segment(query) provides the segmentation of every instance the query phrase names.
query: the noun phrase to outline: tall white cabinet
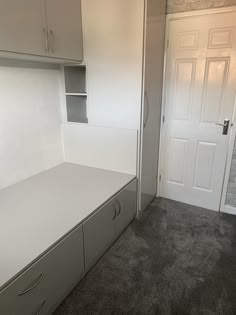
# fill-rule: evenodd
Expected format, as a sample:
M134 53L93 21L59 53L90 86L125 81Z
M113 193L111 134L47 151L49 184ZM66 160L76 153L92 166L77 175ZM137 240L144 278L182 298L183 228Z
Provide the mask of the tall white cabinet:
M158 175L159 140L160 136L161 114L162 94L163 73L165 28L165 20L166 0L157 1L155 0L147 0L146 3L144 47L144 54L143 58L144 68L143 95L142 110L140 132L140 159L139 182L139 209L144 210L157 195Z

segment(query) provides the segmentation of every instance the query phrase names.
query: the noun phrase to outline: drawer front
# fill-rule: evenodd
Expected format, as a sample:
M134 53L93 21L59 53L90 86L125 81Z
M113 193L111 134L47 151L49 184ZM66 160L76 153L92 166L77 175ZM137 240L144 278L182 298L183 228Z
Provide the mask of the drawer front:
M39 315L49 314L57 304L64 296L80 279L84 271L83 242L82 227L79 227L51 250L37 262L33 265L0 293L0 315L34 315L41 314Z
M115 222L116 235L118 236L128 225L132 220L135 217L137 209L137 180L134 180L123 190L114 198L114 203L117 210L117 214Z
M83 224L84 240L85 265L87 271L98 259L105 251L114 240L115 236L115 222L114 224L115 216L115 210L113 206L112 202L109 202L89 219Z

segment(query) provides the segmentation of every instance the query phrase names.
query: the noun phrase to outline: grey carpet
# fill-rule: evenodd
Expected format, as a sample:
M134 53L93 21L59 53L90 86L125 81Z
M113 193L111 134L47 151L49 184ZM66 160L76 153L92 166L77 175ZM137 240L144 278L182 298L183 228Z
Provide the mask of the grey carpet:
M236 216L221 214L211 211L163 199L156 199L144 213L140 221L135 220L121 236L118 240L57 309L54 315L101 314L173 314L186 315L236 314Z

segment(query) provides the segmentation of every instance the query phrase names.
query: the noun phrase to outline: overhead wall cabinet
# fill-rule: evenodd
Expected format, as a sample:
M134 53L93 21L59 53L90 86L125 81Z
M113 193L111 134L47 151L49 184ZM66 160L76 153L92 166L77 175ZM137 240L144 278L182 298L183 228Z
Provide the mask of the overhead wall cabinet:
M5 0L0 2L0 49L1 53L5 52L5 56L17 58L16 54L20 54L54 58L65 60L81 61L83 57L82 24L81 11L81 4L80 0L34 0Z

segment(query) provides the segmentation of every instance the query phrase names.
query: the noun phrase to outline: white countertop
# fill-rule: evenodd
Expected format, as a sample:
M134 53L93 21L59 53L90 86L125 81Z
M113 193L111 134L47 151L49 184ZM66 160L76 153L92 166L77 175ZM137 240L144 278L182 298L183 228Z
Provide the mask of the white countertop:
M11 280L46 251L55 243L88 217L97 209L131 181L136 177L131 175L67 163L63 164L34 176L21 182L0 191L0 290Z

